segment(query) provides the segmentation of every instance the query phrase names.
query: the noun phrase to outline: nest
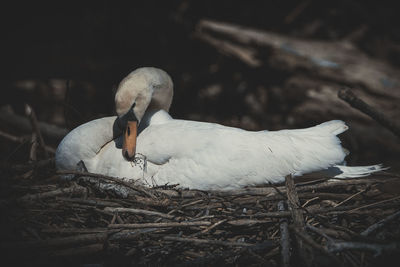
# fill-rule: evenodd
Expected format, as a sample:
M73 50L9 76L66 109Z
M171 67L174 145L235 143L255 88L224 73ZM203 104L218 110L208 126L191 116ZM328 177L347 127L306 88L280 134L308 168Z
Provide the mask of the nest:
M339 180L317 179L295 179L296 185L291 176L286 177L285 185L269 185L245 188L233 191L204 191L177 189L175 185L148 188L111 177L83 172L55 172L53 159L27 164L2 166L1 223L2 236L0 245L6 259L14 265L22 264L35 265L62 263L69 266L87 264L112 265L214 265L327 266L373 266L378 263L387 265L393 260L398 260L400 230L398 226L400 219L400 198L395 190L399 185L399 175L382 173L360 179ZM73 179L67 182L61 180L60 175L70 175Z

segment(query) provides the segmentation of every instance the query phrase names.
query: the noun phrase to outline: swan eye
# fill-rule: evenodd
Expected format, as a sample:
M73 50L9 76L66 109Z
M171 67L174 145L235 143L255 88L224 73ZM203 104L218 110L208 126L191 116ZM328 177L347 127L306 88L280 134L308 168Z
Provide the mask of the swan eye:
M127 135L130 136L130 127L128 125L127 130Z

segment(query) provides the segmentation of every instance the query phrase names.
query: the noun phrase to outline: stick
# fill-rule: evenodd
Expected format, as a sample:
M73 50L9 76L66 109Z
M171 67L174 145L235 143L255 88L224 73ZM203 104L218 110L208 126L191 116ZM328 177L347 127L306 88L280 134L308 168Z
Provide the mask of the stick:
M201 239L193 238L186 238L170 236L166 236L162 239L169 241L185 242L188 243L206 245L215 245L231 247L233 246L250 247L255 245L253 244L241 242L232 242L216 240Z
M150 228L165 228L182 227L203 226L207 226L211 225L211 222L207 221L199 221L195 222L178 222L158 223L144 223L124 224L112 224L108 225L108 228L113 229L129 229Z
M47 229L41 229L41 232L46 233L68 234L81 234L100 233L104 233L109 231L109 229L105 228L49 228Z
M0 136L13 142L21 144L25 143L27 140L28 139L24 137L20 137L12 135L8 133L4 132L0 130ZM46 151L50 153L55 154L55 149L51 147L46 145L45 148Z
M93 206L102 207L121 207L121 205L117 203L109 201L106 201L98 199L89 199L71 198L57 197L56 200L60 201L76 203Z
M333 260L336 264L340 266L342 265L340 261L332 254L331 255L332 252L326 249L322 246L314 241L303 229L300 229L293 227L290 228L295 232L295 234L299 237L309 245L318 251L322 254L328 257Z
M227 219L222 219L224 220L221 220L215 223L209 227L201 231L201 235L202 234L206 233L220 225L227 221Z
M44 151L46 159L48 156L46 149L45 151L45 143L40 130L35 112L34 111L29 104L25 104L25 112L28 117L29 117L34 134L35 133L36 133L40 148Z
M266 199L278 196L280 196L276 189L277 189L282 193L286 193L286 189L285 186L276 186L274 187L250 187L233 190L225 191L211 190L207 192L211 195L209 196L224 197L228 197L253 196L264 196ZM331 179L324 179L325 182L313 185L306 185L296 186L298 192L302 192L311 191L336 187L350 185L359 185L366 184L383 183L387 181L381 178L379 179L374 179L370 177L362 177L364 178L342 179L333 180ZM192 198L201 197L205 195L203 192L195 190L183 190L179 191L175 190L157 190L155 191L165 195L172 198Z
M304 230L305 224L304 220L303 211L301 208L299 199L297 193L292 175L287 175L285 178L285 182L287 190L286 193L287 193L288 203L293 221L294 229L298 229L303 236L308 236ZM296 238L297 247L299 251L300 257L306 265L306 266L310 266L312 260L309 253L306 249L306 247L302 239Z
M298 227L304 228L305 225L303 213L300 206L300 202L295 187L292 175L288 175L285 177L287 192L288 204L290 208L290 210L295 226Z
M345 89L341 89L338 93L338 97L343 100L350 104L353 108L357 109L366 114L391 131L400 138L400 125L393 120L391 120L382 113L378 111L358 97L349 89L347 88Z
M343 204L357 196L367 191L369 189L367 188L365 189L364 189L350 196L344 200L340 202L333 206L336 207L337 207Z
M334 253L338 252L342 252L348 250L370 251L375 252L374 256L378 256L382 254L382 252L390 252L399 251L400 249L400 243L394 242L386 244L373 243L351 242L346 242L342 241L344 242L329 242L328 245L328 251Z
M156 197L148 190L144 188L142 188L136 185L134 185L124 181L120 178L113 177L99 174L86 172L77 171L73 171L67 170L69 171L57 171L56 173L60 175L71 174L78 176L86 176L110 181L123 185L133 190L144 194L152 198Z
M62 188L55 190L47 192L34 194L28 194L19 198L19 200L24 202L36 200L53 197L61 195L70 194L78 195L82 195L86 193L86 188L83 187L76 184L75 184L70 187L66 188Z
M280 228L281 236L280 241L281 249L282 267L286 267L290 266L290 241L289 236L288 221L285 217L280 220ZM279 203L278 201L278 211L280 212L284 212L285 210L285 206L284 201L280 201Z
M31 147L29 155L29 162L36 162L37 160L37 147L39 146L38 141L37 134L34 132L31 137Z
M167 214L159 212L146 210L129 208L124 208L116 207L118 208L112 207L107 207L103 210L110 212L116 212L121 213L125 212L126 213L139 214L151 216L156 216L164 218L170 219L174 218L174 216Z
M363 236L367 236L379 229L381 228L389 222L395 219L400 216L400 211L397 211L397 212L385 218L370 226L360 234Z
M238 220L233 220L227 221L228 224L236 226L249 226L259 224L273 223L273 221L269 219L267 220L263 220L245 219L236 219Z
M380 201L366 205L358 207L348 211L346 212L352 213L350 212L358 211L358 210L374 206L384 203L394 201L392 200L396 200L400 198L400 196L396 196L398 197L395 197L388 199Z

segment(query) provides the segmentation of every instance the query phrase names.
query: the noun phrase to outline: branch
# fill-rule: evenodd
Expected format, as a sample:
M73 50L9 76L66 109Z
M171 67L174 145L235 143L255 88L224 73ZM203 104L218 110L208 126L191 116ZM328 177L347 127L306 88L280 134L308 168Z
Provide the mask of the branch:
M400 83L400 70L372 58L368 56L350 43L345 41L322 41L296 38L271 32L248 28L232 24L208 20L201 20L197 26L197 36L207 38L200 38L219 50L221 43L228 44L241 48L240 54L237 50L221 48L227 53L241 60L250 66L254 68L254 62L272 65L277 68L285 68L285 70L295 70L299 68L307 70L315 76L331 80L341 84L345 84L362 85L370 91L374 93L391 97L400 98L400 90L395 90ZM268 54L268 58L261 60L258 55ZM247 57L241 55L247 51L251 51L256 48L256 52L246 53Z
M386 128L393 132L396 136L400 137L400 125L394 121L388 118L382 113L378 111L368 104L361 99L356 96L350 89L346 88L347 89L341 89L338 93L338 97L343 100L350 104L353 108L357 109L366 114Z

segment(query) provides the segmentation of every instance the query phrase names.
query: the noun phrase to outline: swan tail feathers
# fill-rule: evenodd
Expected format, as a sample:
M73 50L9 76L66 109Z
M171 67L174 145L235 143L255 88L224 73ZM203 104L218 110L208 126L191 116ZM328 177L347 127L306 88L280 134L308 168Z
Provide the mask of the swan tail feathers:
M351 166L335 165L327 169L328 174L333 177L336 178L355 178L367 176L377 172L382 171L389 169L389 167L385 167L384 168L382 164L376 164L378 165L362 166Z

